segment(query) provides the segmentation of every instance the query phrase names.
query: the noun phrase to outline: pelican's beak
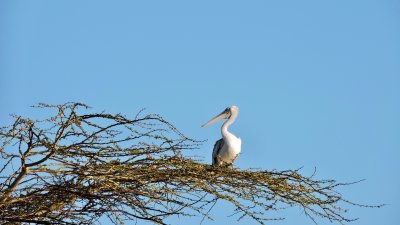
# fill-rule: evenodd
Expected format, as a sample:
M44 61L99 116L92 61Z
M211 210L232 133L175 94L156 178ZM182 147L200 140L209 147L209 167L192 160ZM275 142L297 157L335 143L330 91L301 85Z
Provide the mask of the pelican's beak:
M222 119L224 119L229 118L230 114L229 110L224 110L223 112L216 116L206 123L207 124L202 125L202 127L206 127Z

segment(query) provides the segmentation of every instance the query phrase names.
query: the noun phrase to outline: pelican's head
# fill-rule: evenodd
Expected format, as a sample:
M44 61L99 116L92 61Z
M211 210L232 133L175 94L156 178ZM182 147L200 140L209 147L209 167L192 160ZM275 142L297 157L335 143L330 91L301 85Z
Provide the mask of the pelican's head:
M206 127L222 119L228 119L232 116L236 116L238 114L239 110L240 109L236 106L228 106L223 112L216 116L206 123L207 124L202 125L202 127Z

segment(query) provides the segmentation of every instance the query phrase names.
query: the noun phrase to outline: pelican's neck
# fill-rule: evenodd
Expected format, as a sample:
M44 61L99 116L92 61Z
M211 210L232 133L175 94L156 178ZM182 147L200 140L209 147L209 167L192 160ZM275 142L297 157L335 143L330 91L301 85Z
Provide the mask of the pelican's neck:
M228 128L235 120L237 116L237 113L232 113L232 114L229 118L223 125L221 128L221 133L224 138L225 138L229 135L231 134L228 130Z

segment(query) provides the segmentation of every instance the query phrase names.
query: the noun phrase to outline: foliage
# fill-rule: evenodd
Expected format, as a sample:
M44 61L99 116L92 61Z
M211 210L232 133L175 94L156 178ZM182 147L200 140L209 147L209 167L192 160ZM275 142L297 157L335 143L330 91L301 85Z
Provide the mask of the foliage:
M125 221L145 220L160 224L166 224L165 219L174 215L199 215L211 219L210 211L218 200L224 200L234 205L238 219L248 216L262 224L269 220L283 219L266 217L268 212L282 209L288 206L300 207L309 218L316 222L315 218L320 217L341 223L352 221L339 206L343 203L354 204L342 198L336 190L338 186L349 185L331 180L319 180L301 175L298 170L288 171L242 170L226 167L213 167L183 155L184 151L198 148L201 143L186 137L159 115L137 115L132 119L120 114L96 113L88 113L89 107L81 103L68 103L61 105L40 104L36 107L56 112L54 116L43 120L33 120L14 115L14 124L0 128L1 175L0 180L0 222L4 223L73 224L93 224L106 217L115 224L121 224Z

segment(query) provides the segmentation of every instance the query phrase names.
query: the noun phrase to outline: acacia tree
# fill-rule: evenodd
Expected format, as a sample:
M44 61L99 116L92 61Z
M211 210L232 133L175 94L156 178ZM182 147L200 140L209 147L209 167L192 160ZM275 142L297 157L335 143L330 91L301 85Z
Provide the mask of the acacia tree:
M184 151L198 148L201 143L185 136L160 116L154 114L129 118L121 114L92 113L87 105L80 103L68 103L61 105L40 104L35 107L54 112L54 116L41 120L34 120L14 115L14 124L0 128L0 151L1 155L0 180L0 222L14 224L22 223L53 224L88 224L99 223L99 218L107 218L115 224L123 224L124 221L139 220L151 221L157 224L166 224L166 218L176 215L188 216L196 215L211 219L210 211L218 200L224 200L232 204L236 209L233 213L237 215L239 220L244 217L250 217L262 224L269 220L284 219L269 216L268 212L276 211L288 207L300 207L305 215L315 222L318 217L341 223L353 221L340 206L344 203L355 205L344 199L335 189L348 183L339 183L334 180L318 180L311 176L302 176L298 170L273 171L250 169L242 170L226 167L213 167L191 157L184 157Z

